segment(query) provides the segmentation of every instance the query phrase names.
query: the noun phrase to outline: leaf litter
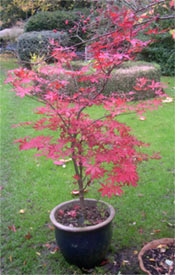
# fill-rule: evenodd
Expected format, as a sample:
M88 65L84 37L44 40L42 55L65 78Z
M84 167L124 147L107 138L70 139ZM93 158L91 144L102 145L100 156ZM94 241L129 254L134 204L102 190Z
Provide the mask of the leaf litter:
M147 250L143 256L142 257L143 263L146 269L153 275L162 275L160 274L174 275L175 273L175 244L167 245L161 245L157 246L157 248Z

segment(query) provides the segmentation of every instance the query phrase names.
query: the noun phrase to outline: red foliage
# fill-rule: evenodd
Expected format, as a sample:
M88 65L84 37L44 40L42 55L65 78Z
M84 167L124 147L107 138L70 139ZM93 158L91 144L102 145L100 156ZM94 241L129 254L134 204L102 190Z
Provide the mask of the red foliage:
M77 182L79 186L80 198L83 197L83 192L86 187L87 183L97 181L101 184L100 192L102 192L102 196L121 195L123 186L128 185L136 186L138 181L137 164L149 158L149 156L140 152L140 148L148 145L143 143L131 134L131 129L117 120L118 116L123 114L136 112L139 116L148 110L155 110L161 103L161 98L164 94L161 88L162 84L143 78L138 79L137 84L134 88L138 91L152 89L160 97L134 104L128 104L128 99L124 98L119 98L115 95L108 97L104 96L105 87L113 70L125 61L134 59L135 55L151 42L149 38L145 43L137 38L138 32L146 30L149 24L148 21L144 24L139 23L141 19L145 19L145 15L137 15L130 10L124 9L121 10L113 6L113 8L106 10L103 18L97 15L96 22L98 23L105 18L112 26L107 33L101 35L97 38L90 39L88 48L92 58L92 62L78 70L73 70L71 62L76 56L75 50L68 48L62 48L57 44L52 54L56 61L54 65L33 66L32 70L21 68L9 72L9 76L6 82L10 82L13 86L13 90L21 97L28 96L36 99L45 105L37 108L35 112L40 118L34 122L22 123L16 126L28 125L37 131L41 131L47 129L54 134L45 136L41 135L34 137L26 137L16 140L15 143L19 143L20 150L26 150L35 148L37 151L37 156L44 156L48 159L52 159L55 164L59 163L59 158L72 157L75 173L74 178ZM93 119L84 110L95 105L104 107L104 114L101 118ZM69 85L72 78L74 82L74 89L72 94L69 90ZM89 16L83 23L87 25L90 20ZM159 158L156 153L151 158ZM133 94L132 90L127 93ZM154 34L158 31L154 29Z

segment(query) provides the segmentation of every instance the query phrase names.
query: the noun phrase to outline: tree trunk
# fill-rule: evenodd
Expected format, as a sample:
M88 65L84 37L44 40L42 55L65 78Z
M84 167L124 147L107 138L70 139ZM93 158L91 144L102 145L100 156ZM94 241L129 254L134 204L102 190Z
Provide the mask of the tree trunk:
M78 180L79 190L79 195L80 203L81 213L84 220L84 218L86 212L85 208L84 193L83 183L82 179L80 179Z

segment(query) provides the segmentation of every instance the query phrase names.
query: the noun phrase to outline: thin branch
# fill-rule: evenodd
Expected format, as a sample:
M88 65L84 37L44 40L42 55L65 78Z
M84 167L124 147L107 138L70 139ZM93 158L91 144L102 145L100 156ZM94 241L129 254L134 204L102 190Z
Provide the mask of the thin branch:
M28 95L26 95L27 97L33 99L35 101L40 102L44 104L49 105L52 110L54 110L61 120L66 128L69 130L68 124L66 124L66 123L62 116L57 110L58 109L55 109L53 105L46 100L42 98L38 97L39 98L37 99L36 99L37 97ZM72 137L71 133L70 136Z
M162 20L175 19L175 15L170 15L168 16L158 17L157 20Z
M92 100L96 99L97 95L98 97L104 90L109 80L109 78L107 78L100 90L95 96L93 99L92 97ZM77 115L77 121L79 119L82 112L88 105L88 102L86 105L81 108ZM109 76L114 68L116 66L113 66L106 75Z
M99 121L108 117L111 117L111 114L107 115L105 115L93 121L88 127L89 127L98 121ZM115 117L122 115L130 115L138 112L135 111L130 112L122 113L115 115Z
M161 1L150 3L152 4L149 4L144 7L140 9L135 10L136 13L142 12L156 5L158 5L162 3L165 3L165 0L159 0Z

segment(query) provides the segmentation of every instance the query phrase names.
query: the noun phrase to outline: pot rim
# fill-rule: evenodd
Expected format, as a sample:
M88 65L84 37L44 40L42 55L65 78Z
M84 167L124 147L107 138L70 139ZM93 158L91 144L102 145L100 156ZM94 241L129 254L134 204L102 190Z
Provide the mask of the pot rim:
M154 240L150 242L149 242L145 245L144 245L138 255L139 264L142 271L143 271L149 275L151 275L151 274L145 267L143 263L142 257L145 253L147 250L155 248L159 245L162 244L174 244L175 242L175 238L164 238L160 239Z
M70 200L62 203L58 205L51 211L50 215L50 219L54 226L59 229L71 232L83 232L92 231L100 228L110 223L113 219L115 215L115 211L112 205L108 204L108 203L101 200L89 199L85 199L85 201L88 201L99 202L107 206L109 210L109 217L104 221L103 222L96 225L81 227L74 227L66 226L58 222L57 221L55 218L55 214L58 209L64 206L73 202L79 202L79 199L73 199L75 200Z

